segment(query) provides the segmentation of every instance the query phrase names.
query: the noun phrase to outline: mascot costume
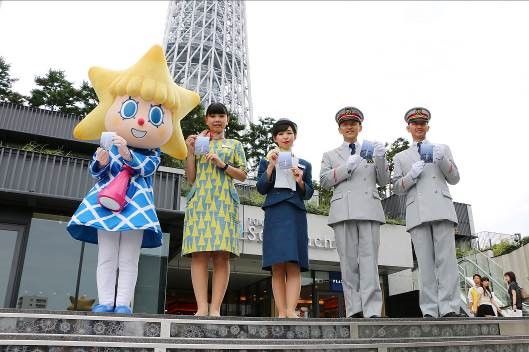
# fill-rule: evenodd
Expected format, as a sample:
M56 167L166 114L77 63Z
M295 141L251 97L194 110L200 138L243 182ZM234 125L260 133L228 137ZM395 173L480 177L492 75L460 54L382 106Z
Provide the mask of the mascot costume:
M160 46L153 46L134 66L122 71L115 71L94 67L89 70L89 76L99 100L99 105L76 126L73 133L75 138L86 140L101 139L101 146L96 151L89 165L89 172L97 181L94 187L89 191L68 224L67 230L75 239L98 244L97 285L99 303L92 308L93 312L132 314L131 303L136 284L140 249L158 247L162 245L162 233L155 209L152 183L154 174L160 163L160 153L164 152L178 159L185 159L187 152L179 121L201 102L198 94L178 86L173 82L168 69L163 50Z

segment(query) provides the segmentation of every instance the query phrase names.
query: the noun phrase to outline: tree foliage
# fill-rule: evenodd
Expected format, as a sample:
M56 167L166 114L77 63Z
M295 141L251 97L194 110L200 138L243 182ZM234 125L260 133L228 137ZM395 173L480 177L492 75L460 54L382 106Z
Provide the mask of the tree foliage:
M330 207L330 201L332 197L333 191L322 187L319 182L315 181L313 181L313 185L314 189L318 192L318 198L319 196L318 202L319 206L327 209L327 211Z
M275 122L273 118L267 117L259 119L257 123L250 122L248 129L241 139L244 147L248 163L251 170L255 170L257 167L261 158L265 157L269 150L273 148L274 143L272 138L271 129Z
M79 115L79 109L76 103L78 99L77 91L71 82L66 79L64 71L51 69L45 75L35 77L35 83L37 87L31 91L28 101L30 106L63 113Z
M78 89L73 83L66 79L64 71L50 69L45 75L35 77L35 83L37 88L31 90L31 94L28 100L30 106L44 109L83 117L93 110L98 104L97 94L89 82L83 81Z
M388 149L386 153L386 158L388 162L390 172L390 176L392 176L394 167L394 156L398 153L409 148L409 141L404 138L399 137L389 145ZM379 194L384 198L392 194L391 183L383 187L378 187Z
M11 103L18 104L22 105L25 101L26 98L22 95L12 90L12 86L18 79L11 77L10 70L11 66L4 58L0 56L0 103Z
M389 166L389 170L392 172L394 168L394 164L393 160L395 155L400 152L409 148L409 141L404 138L400 137L396 139L396 140L392 142L387 151L386 156Z
M197 134L206 129L206 126L204 121L205 111L204 107L200 104L185 116L180 122L181 127L184 138L186 138L190 135Z
M228 125L226 128L225 136L228 138L235 139L241 141L241 140L245 134L245 125L241 123L240 122L238 116L235 114L230 112L229 115L229 120Z
M77 89L77 95L75 105L78 109L78 112L75 113L80 116L84 116L91 112L97 105L98 103L97 95L95 91L88 81L83 81L79 89Z

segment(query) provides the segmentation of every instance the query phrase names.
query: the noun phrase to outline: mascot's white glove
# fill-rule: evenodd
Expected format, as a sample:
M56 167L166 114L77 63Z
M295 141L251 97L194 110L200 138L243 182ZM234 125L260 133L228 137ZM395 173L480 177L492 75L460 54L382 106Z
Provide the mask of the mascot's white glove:
M386 149L383 144L384 143L378 142L373 142L374 147L374 151L373 153L374 157L384 157L385 153L386 153Z
M413 164L410 171L409 172L411 176L413 179L417 179L422 172L425 164L424 161L420 160Z
M433 160L436 162L443 160L443 159L445 156L445 149L444 145L440 145L436 144L433 147Z
M358 166L360 163L362 159L359 155L350 155L347 161L347 169L351 171L351 172L355 170Z

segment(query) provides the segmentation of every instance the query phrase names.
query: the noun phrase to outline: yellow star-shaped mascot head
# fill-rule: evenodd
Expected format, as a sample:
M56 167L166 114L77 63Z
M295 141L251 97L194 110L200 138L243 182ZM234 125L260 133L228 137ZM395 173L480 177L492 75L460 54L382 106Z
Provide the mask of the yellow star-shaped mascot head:
M93 66L89 71L89 77L99 100L99 105L86 116L74 129L73 133L75 138L86 140L92 140L99 139L103 131L114 132L125 139L129 146L146 149L161 148L161 151L179 159L184 159L188 153L181 130L180 120L188 114L200 101L199 94L183 88L174 83L168 69L163 50L160 46L156 45L151 48L134 66L122 71L113 71Z

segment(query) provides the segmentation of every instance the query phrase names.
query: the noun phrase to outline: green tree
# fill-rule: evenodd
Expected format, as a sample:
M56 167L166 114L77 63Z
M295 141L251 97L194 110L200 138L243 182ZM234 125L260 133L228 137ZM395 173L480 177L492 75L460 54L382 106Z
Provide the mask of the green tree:
M12 90L12 86L18 79L11 77L10 70L11 65L6 62L4 58L0 56L0 103L9 103L18 104L22 105L26 100L24 96Z
M37 88L31 90L31 95L28 100L30 106L63 113L80 115L79 108L76 104L79 100L78 92L73 85L74 84L66 79L64 71L51 69L43 76L36 76L35 81Z
M204 107L200 104L185 116L180 122L181 127L184 138L186 138L190 135L199 133L207 128L204 121L205 111Z
M393 171L394 167L394 163L393 160L395 155L400 152L409 148L409 141L404 138L400 137L393 142L391 144L388 149L386 153L386 157L388 161L390 171Z
M76 100L74 104L77 106L78 110L77 112L73 112L81 116L85 116L90 112L97 106L98 102L97 95L95 91L88 81L83 81L79 89L76 90Z
M250 123L246 132L241 138L249 165L251 171L256 169L261 158L265 157L269 150L273 148L274 143L272 138L271 129L275 122L274 118L267 117L263 118L259 118L257 123Z
M245 134L245 125L241 123L240 122L238 117L235 113L229 112L229 119L225 134L226 138L235 139L241 141L241 140Z
M327 209L327 212L330 207L330 201L332 197L333 191L332 189L326 189L322 187L318 181L314 180L313 181L313 186L316 191L318 191L318 205L320 208Z
M390 172L390 176L392 176L394 167L394 156L398 153L409 148L409 141L404 138L400 137L393 141L386 152L386 158L388 162ZM378 187L379 194L383 197L387 197L387 196L391 195L391 187L389 184L383 187Z

